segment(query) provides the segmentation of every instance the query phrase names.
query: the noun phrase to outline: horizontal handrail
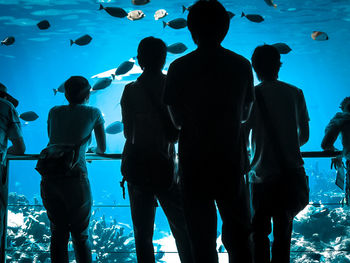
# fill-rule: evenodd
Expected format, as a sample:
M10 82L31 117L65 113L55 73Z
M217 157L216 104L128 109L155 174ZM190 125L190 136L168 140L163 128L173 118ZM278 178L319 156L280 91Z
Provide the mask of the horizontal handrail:
M341 155L342 151L305 151L307 152L302 152L302 157L305 158L332 158ZM103 154L87 153L86 155L86 159L87 161L100 160L120 160L122 156L122 154L118 153L107 154ZM16 155L8 154L7 157L8 160L37 160L39 156L39 154L30 154Z

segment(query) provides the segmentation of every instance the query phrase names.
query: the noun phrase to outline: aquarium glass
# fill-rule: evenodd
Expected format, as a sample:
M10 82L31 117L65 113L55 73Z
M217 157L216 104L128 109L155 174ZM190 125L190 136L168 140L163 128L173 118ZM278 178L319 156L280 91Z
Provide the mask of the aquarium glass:
M27 153L39 153L48 143L46 123L49 109L56 105L68 104L59 86L72 75L84 75L93 86L101 77L109 78L124 61L134 61L139 40L149 36L161 38L167 45L182 42L188 49L180 54L168 53L165 72L171 62L196 48L187 28L175 29L163 24L177 18L186 18L192 1L172 0L151 0L148 4L136 6L129 0L0 0L0 41L12 36L16 41L9 45L0 45L0 82L5 84L12 95L20 101L17 111L21 114L32 110L40 117L33 121L21 120ZM268 6L269 0L222 0L223 5L234 14L227 36L222 45L250 59L254 48L259 45L281 43L287 44L292 50L287 54L281 54L283 64L278 78L303 89L310 116L310 140L301 150L306 151L321 151L320 145L327 123L339 109L339 104L344 97L349 96L350 78L350 2L346 0L275 0L276 7ZM335 171L330 169L330 158L306 158L305 167L310 178L311 196L312 203L295 218L291 257L297 262L350 262L350 231L349 208L339 205L344 194L335 184ZM136 262L131 219L128 199L124 200L119 184L121 180L120 160L98 161L87 163L92 189L94 204L90 228L95 262ZM8 236L8 262L17 262L21 259L25 262L47 262L49 235L48 221L40 197L40 176L34 169L36 161L10 161ZM91 92L89 104L98 107L103 113L106 127L116 121L121 121L120 99L125 85L139 76L141 71L136 61L130 72L116 76L109 87ZM161 209L157 209L154 240L157 262L179 262L174 241L171 235L167 221ZM142 10L145 15L142 19L133 21L126 18L113 17L104 10L99 10L101 4L105 7L121 7L128 13L133 10ZM122 132L107 135L107 153L121 153L125 140ZM241 13L262 15L265 20L259 23L250 21ZM158 9L165 9L169 15L157 20L153 16ZM93 38L87 45L80 45L78 39L87 34ZM37 24L44 20L49 21L50 28L40 29ZM227 254L220 248L220 262L227 262ZM221 245L221 221L218 226L218 249ZM315 31L324 32L314 40L311 35ZM335 147L342 148L338 140Z

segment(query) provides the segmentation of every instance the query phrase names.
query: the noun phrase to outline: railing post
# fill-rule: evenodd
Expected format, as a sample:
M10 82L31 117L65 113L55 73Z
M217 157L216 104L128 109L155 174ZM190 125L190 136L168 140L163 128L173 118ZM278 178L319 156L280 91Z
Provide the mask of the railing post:
M7 158L6 160L6 164L5 166L0 163L0 188L1 186L0 193L0 214L1 212L0 218L1 222L0 223L0 239L1 237L0 246L0 253L1 257L0 259L0 263L5 263L6 261L6 251L7 243L6 239L7 233L7 215L8 193L8 183L9 179L8 176L9 166L9 162Z

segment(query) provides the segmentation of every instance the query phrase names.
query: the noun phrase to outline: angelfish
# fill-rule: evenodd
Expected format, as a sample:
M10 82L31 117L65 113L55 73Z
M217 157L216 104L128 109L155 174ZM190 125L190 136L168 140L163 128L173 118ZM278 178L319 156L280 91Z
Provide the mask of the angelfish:
M161 10L157 10L154 15L155 20L159 20L159 19L163 18L168 15L167 11L164 9L159 9Z
M128 19L132 21L137 20L139 20L143 18L144 16L145 18L145 13L144 15L143 11L139 10L132 10L134 11L130 11L127 16Z
M85 35L81 37L80 37L74 41L72 40L70 40L70 45L72 46L74 44L81 46L82 46L86 45L90 43L92 39L92 37L87 34Z

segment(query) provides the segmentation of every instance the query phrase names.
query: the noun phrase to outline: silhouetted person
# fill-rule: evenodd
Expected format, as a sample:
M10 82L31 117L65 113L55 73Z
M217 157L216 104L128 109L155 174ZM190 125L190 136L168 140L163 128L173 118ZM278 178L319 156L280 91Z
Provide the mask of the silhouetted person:
M193 262L183 210L183 206L178 185L174 177L174 161L175 157L174 140L170 138L169 128L175 129L172 123L166 107L162 102L161 98L164 88L165 76L162 72L166 57L167 49L165 44L162 40L148 36L139 43L137 59L144 73L135 81L125 86L121 101L122 115L126 142L124 148L122 162L122 173L127 182L133 223L137 258L139 263L155 263L154 249L152 241L153 237L155 214L158 200L167 218L177 246L181 262L186 263Z
M309 117L304 97L302 90L284 82L278 81L278 75L281 64L279 52L273 46L264 45L256 48L252 57L252 65L261 83L255 87L256 99L249 119L245 125L252 131L251 144L251 170L249 174L249 180L251 184L253 213L252 221L253 225L254 259L256 263L282 263L289 262L293 218L297 211L287 208L285 195L289 195L288 188L299 190L297 185L293 184L295 178L301 178L305 183L306 179L300 147L308 141L309 135ZM268 236L271 232L271 218L273 222L273 231L274 239L272 247L272 259L270 259L270 242ZM290 196L291 200L296 200L296 196Z
M336 169L342 165L342 158L345 158L346 162L346 166L347 174L346 172L345 199L345 203L349 206L350 196L350 181L349 183L350 175L350 97L346 97L340 104L340 108L343 112L338 112L330 121L325 130L325 135L322 141L321 146L324 150L336 150L334 144L340 134L341 135L343 148L342 153L342 157L332 159L332 165L333 163Z
M14 108L18 105L18 101L9 94L7 93L7 89L4 85L0 83L0 256L0 262L4 254L5 244L4 245L5 237L6 233L3 233L4 227L6 225L5 218L7 208L8 196L8 183L5 164L5 159L6 153L15 154L23 154L25 151L25 146L22 134L21 127L17 112ZM12 142L12 147L7 148L8 139Z
M211 262L219 262L216 248L217 230L217 206L223 222L222 231L222 241L229 255L230 262L251 262L250 241L250 224L249 207L244 180L244 169L243 162L247 157L241 134L241 124L247 117L248 110L254 99L252 70L249 61L243 57L222 47L221 43L228 32L230 20L227 11L218 1L198 1L190 9L187 21L192 37L198 48L194 51L176 60L170 65L167 76L164 100L169 107L174 123L181 129L179 143L179 160L181 185L184 197L185 213L196 263Z
M91 249L88 233L88 229L91 211L92 199L85 158L86 149L88 142L84 142L80 147L77 165L66 175L54 177L46 176L42 177L41 186L41 195L44 207L47 209L47 214L50 221L51 235L51 242L50 249L52 263L68 263L68 244L70 233L72 238L75 254L76 261L79 263L88 263L92 262ZM48 118L48 127L49 145L54 144L79 144L85 140L94 131L97 143L97 153L103 153L106 149L106 143L104 127L104 120L99 109L86 105L88 101L91 87L86 79L80 76L73 76L64 83L65 91L65 96L70 105L55 106L50 110Z

